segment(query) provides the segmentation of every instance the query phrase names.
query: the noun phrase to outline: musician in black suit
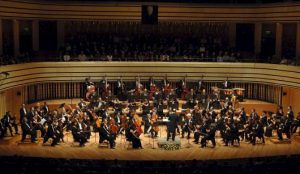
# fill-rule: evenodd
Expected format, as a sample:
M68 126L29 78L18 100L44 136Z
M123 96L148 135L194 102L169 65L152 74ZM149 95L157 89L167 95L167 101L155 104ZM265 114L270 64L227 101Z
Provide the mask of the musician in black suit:
M297 130L299 126L300 128L300 111L297 115L296 119L293 121L291 129L292 129L292 133L296 133ZM299 130L299 134L300 136L300 132Z
M21 124L22 132L22 137L21 142L23 143L25 139L27 134L30 134L31 136L31 142L35 142L36 140L36 130L31 126L30 125L28 122L27 118L25 116Z
M231 88L231 82L228 81L228 78L223 82L222 87L223 89L227 89Z
M157 113L160 118L162 118L164 116L163 109L164 109L163 102L164 101L160 100L159 101L156 107L157 107Z
M15 130L15 134L19 134L18 131L18 127L16 115L15 113L13 116L12 114L10 121L11 125L14 129Z
M172 133L172 140L175 141L176 132L175 134L175 132L177 127L178 119L177 115L176 114L176 109L171 109L170 113L169 114L169 119L167 133L167 141L168 141Z
M129 125L128 140L131 141L132 141L132 145L133 149L139 149L139 148L143 149L141 142L141 138L140 140L139 135L137 128L137 126L132 122L130 122Z
M184 135L186 131L188 134L187 138L189 139L190 138L190 134L192 130L192 125L193 127L192 122L191 115L189 112L186 116L183 127L182 132L182 137L180 138L184 138Z
M49 120L48 123L48 128L46 133L44 137L43 144L44 144L49 140L47 139L52 138L53 140L51 144L51 146L53 146L57 145L58 141L59 141L59 137L58 132L55 125L54 126L54 122L51 120Z
M254 146L256 143L256 138L258 138L262 139L262 143L264 144L265 143L264 134L264 128L262 123L260 119L260 121L255 120L252 130L253 130L252 135L251 142Z
M204 136L201 140L201 148L206 147L206 143L209 139L212 143L213 147L215 147L216 146L215 135L216 130L214 126L211 125L209 126L205 129L205 133L203 134Z
M4 127L2 121L0 121L0 138L4 137Z
M282 134L285 133L287 138L290 139L291 137L291 126L292 122L291 121L288 117L288 115L283 117L282 116L281 122L277 130L278 138L279 140L283 140Z
M4 132L6 135L7 131L7 127L9 129L11 136L13 136L11 124L11 114L9 110L7 113L6 111L6 113L1 120L3 124L4 128Z
M20 122L22 122L24 117L26 117L28 112L26 109L26 105L24 104L22 104L22 107L20 109Z
M44 104L41 110L42 110L44 114L48 114L50 110L49 109L48 104L47 106L47 102L44 102Z
M72 134L75 142L79 142L81 147L83 147L87 141L87 137L86 139L84 132L83 134L82 129L80 129L80 125L79 125L77 120L75 119L73 120L72 121Z
M30 111L29 113L28 111L27 118L28 123L31 123L29 122L33 121L33 117L35 116L35 109L33 106Z
M108 120L104 119L100 127L99 131L99 135L100 139L99 138L99 143L101 143L105 140L108 140L110 145L110 148L114 149L115 147L114 137L111 135L109 129L107 125L107 121Z

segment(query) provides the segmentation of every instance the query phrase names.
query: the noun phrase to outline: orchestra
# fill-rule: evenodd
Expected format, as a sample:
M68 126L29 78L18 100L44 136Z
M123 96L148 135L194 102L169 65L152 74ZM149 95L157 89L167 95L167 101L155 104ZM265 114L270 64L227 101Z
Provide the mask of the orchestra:
M268 115L266 111L259 115L253 108L248 117L244 108L238 108L239 97L236 92L239 88L233 90L229 97L227 93L232 85L227 79L223 84L224 88L223 93L227 96L222 99L219 94L222 90L216 87L212 87L211 94L204 90L204 81L200 80L195 88L188 85L186 79L182 80L178 89L174 89L171 83L165 79L160 89L158 83L157 85L151 77L149 81L149 89L141 83L140 77L137 77L134 89L127 90L126 83L123 82L121 78L117 81L116 93L117 97L114 97L112 93L108 95L108 89L109 85L106 78L102 81L98 88L88 77L85 82L86 90L86 96L78 102L74 109L66 104L62 104L57 110L50 110L46 102L42 106L38 105L34 106L28 111L25 104L21 105L20 112L22 135L21 142L24 142L27 134L31 136L31 142L36 142L37 138L37 131L41 131L41 138L43 138L43 145L47 143L48 139L52 139L51 146L55 146L64 141L65 133L71 131L75 143L79 141L79 146L83 146L90 141L93 132L99 133L99 144L107 141L110 148L114 149L117 143L116 138L125 133L125 139L132 143L132 147L136 149L143 148L141 136L147 134L153 139L158 137L159 133L166 130L160 128L160 124L164 121L168 124L166 131L167 135L166 140L174 140L181 130L181 138L194 138L193 142L203 148L210 142L214 148L216 144L215 134L220 134L224 146L234 146L236 142L240 146L240 141L244 141L254 145L259 141L265 144L265 136L269 137L273 136L273 132L277 132L278 140L283 140L283 134L287 139L291 139L291 135L295 133L300 125L300 114L295 118L291 105L287 109L287 113L283 114L283 108L280 106L276 112ZM7 112L1 120L0 125L0 136L2 137L9 132L13 137L13 127L15 134L18 134L18 128L15 114ZM131 100L129 96L124 97L127 94L134 96ZM90 97L92 93L95 97ZM120 96L124 96L120 101ZM98 89L99 93L95 94ZM104 88L100 86L104 84Z

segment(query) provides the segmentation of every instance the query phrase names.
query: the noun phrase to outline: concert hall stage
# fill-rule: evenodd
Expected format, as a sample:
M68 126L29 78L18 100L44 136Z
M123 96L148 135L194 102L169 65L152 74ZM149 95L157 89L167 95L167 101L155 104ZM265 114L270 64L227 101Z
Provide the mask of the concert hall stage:
M259 142L254 146L246 142L242 141L240 146L230 146L226 147L221 140L219 132L216 135L217 146L213 149L211 143L208 143L208 147L204 148L200 148L200 144L193 144L193 134L192 132L190 142L185 138L180 138L181 135L177 135L176 139L180 141L180 150L166 150L158 147L158 141L161 140L166 139L166 126L160 125L160 131L158 134L158 138L153 139L147 136L141 135L142 143L144 149L133 150L128 142L125 141L124 136L119 136L116 141L116 149L110 149L105 145L98 145L99 134L92 133L89 143L87 143L85 147L79 147L78 144L74 144L71 133L66 133L64 138L65 142L52 148L49 141L46 145L42 145L42 139L39 137L39 143L35 144L28 143L20 144L21 136L6 137L0 141L0 156L6 156L19 155L33 157L68 158L66 159L99 159L112 160L116 159L123 160L191 160L196 159L201 160L224 159L240 158L259 157L285 155L296 154L300 154L300 141L298 141L299 137L293 136L292 140L280 143L272 141L278 137L266 138L265 145ZM252 108L255 108L260 115L263 110L275 112L277 105L265 102L252 100L246 100L239 105L245 107L248 114ZM50 109L55 109L62 103L70 104L73 106L79 102L79 99L58 100L46 101L49 105Z
M130 145L124 140L124 136L119 136L116 141L116 149L108 149L107 146L103 146L99 147L98 141L99 135L95 139L95 135L93 132L89 143L87 143L85 147L79 147L78 144L73 144L73 139L71 134L66 134L65 138L65 142L52 148L49 141L44 147L42 144L42 139L39 139L39 143L35 144L27 143L29 144L19 144L21 138L19 135L12 138L7 137L0 141L0 156L8 156L19 155L31 157L44 157L55 158L78 159L99 159L112 160L116 159L123 160L191 160L196 159L201 160L224 159L259 157L285 155L300 154L299 141L295 141L295 135L290 143L279 144L272 142L270 138L266 138L266 143L262 144L259 142L254 146L246 142L242 141L240 146L229 146L227 147L222 143L218 132L216 137L217 143L216 147L212 149L212 145L208 142L208 147L201 149L199 144L194 144L191 138L189 146L187 138L182 139L177 135L181 142L181 148L178 150L166 150L158 148L157 142L159 138L153 140L147 136L141 135L142 143L144 149L135 150L131 149ZM157 136L166 137L166 127L161 127L162 133Z

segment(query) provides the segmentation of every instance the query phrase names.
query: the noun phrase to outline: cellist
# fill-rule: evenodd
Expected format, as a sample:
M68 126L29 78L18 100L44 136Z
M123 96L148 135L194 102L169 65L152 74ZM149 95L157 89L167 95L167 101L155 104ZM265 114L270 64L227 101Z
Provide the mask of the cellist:
M139 137L142 132L141 133L141 129L139 125L137 124L139 124L134 118L130 121L129 126L129 131L128 140L131 141L132 141L132 145L133 149L137 149L141 148L141 149L143 148L141 143L141 139Z

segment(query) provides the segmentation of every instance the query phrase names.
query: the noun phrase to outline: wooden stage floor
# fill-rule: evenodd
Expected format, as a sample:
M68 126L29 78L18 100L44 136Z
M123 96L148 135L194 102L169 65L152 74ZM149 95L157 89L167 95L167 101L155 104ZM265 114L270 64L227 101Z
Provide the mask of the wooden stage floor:
M192 142L193 138L190 139L191 148L188 148L188 140L185 138L181 139L181 149L172 151L170 151L158 148L157 143L157 139L154 139L154 144L151 138L141 135L142 143L144 149L134 150L125 142L124 137L119 136L116 141L116 149L110 149L106 147L98 147L98 134L96 134L96 139L93 132L90 141L85 147L79 147L78 144L72 144L73 139L71 134L67 134L65 137L65 142L52 148L49 141L44 146L42 143L42 139L39 139L39 143L35 144L27 143L29 144L19 144L21 138L20 135L11 138L7 137L3 140L0 141L0 156L6 156L19 155L33 157L65 158L68 159L99 159L112 160L116 159L123 160L194 160L192 159L202 160L244 158L254 157L273 156L283 155L300 154L300 145L299 141L295 141L296 137L294 136L290 144L276 144L272 142L270 138L267 138L265 144L258 143L254 146L246 142L242 141L240 146L224 146L218 133L216 137L217 141L217 146L213 149L210 142L206 148L200 148L200 145ZM166 137L166 126L161 126L162 133L157 136Z
M159 149L157 145L157 138L153 142L151 138L141 135L142 143L144 149L134 150L128 147L128 143L125 142L124 137L119 136L116 141L116 149L109 149L106 147L98 147L98 141L99 135L94 133L93 132L89 142L85 147L80 147L76 144L72 146L73 139L71 134L66 134L64 140L66 142L51 148L49 141L44 147L42 144L42 139L39 139L39 144L19 144L21 138L20 135L5 138L0 141L0 156L6 156L19 155L33 157L68 158L66 159L101 159L112 160L116 159L123 160L194 160L192 159L202 160L244 158L255 157L272 156L296 154L300 154L300 142L298 137L293 136L291 143L287 144L277 144L270 140L272 138L266 138L266 143L264 144L259 143L254 146L246 142L242 141L240 146L230 146L226 147L222 142L218 132L216 136L217 146L213 149L209 143L207 148L200 148L200 144L193 144L193 133L190 140L191 147L187 149L188 141L186 138L180 139L181 143L181 148L178 150L171 151ZM239 104L246 108L246 112L249 113L252 108L256 108L258 114L261 114L262 110L275 111L277 105L265 102L252 100L244 100L246 101ZM59 100L47 101L51 109L55 109L60 103L74 104L78 103L79 99L67 100ZM166 126L161 126L161 131L158 135L159 137L166 138ZM178 139L181 136L177 135ZM278 137L272 137L275 139ZM42 104L43 101L39 102Z

